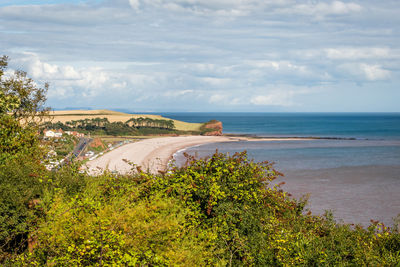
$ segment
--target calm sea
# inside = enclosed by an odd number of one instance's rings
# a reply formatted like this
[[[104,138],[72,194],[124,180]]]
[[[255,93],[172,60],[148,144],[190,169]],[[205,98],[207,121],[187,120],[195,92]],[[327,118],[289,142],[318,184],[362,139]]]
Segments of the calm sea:
[[[189,122],[202,122],[214,119],[223,121],[224,133],[244,134],[268,137],[325,137],[333,139],[327,139],[300,141],[275,141],[237,142],[210,144],[189,148],[186,152],[201,157],[210,155],[217,150],[230,153],[246,150],[250,158],[256,161],[274,161],[276,169],[286,175],[279,180],[287,182],[282,188],[297,197],[308,195],[309,199],[308,208],[315,214],[322,214],[326,210],[332,210],[336,219],[348,223],[359,223],[367,226],[372,219],[381,221],[388,225],[393,225],[393,218],[400,214],[400,113],[243,113],[162,113],[163,116]],[[184,160],[182,151],[174,156],[178,163]]]

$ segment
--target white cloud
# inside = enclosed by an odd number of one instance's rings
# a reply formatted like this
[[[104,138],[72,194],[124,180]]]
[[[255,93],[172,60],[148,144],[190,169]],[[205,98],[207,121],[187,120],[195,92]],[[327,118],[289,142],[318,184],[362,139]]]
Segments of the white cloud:
[[[347,47],[343,48],[330,48],[324,49],[325,54],[327,58],[332,59],[343,59],[348,60],[365,59],[388,58],[392,56],[392,52],[389,48],[379,47]]]
[[[131,7],[135,10],[139,10],[140,6],[140,4],[139,0],[129,0],[129,3]]]
[[[333,1],[329,3],[323,2],[319,2],[300,4],[289,6],[283,9],[284,13],[300,14],[305,15],[313,15],[320,18],[324,16],[331,15],[343,15],[351,13],[359,12],[363,9],[359,4],[352,2],[347,3],[340,1]]]
[[[215,76],[222,77],[229,77],[235,74],[235,69],[240,65],[230,65],[211,63],[185,63],[183,66],[181,71],[183,71],[191,74],[192,75],[197,75],[201,77],[211,77]]]
[[[97,67],[96,68],[92,68],[83,70],[82,69],[80,79],[77,80],[76,84],[83,88],[98,89],[102,87],[106,82],[110,80],[110,78],[109,74],[105,73],[101,68]]]
[[[213,72],[215,71],[217,67],[215,64],[209,63],[196,63],[192,64],[184,64],[184,66],[183,67],[188,69],[191,71],[195,71],[204,72],[206,73]]]
[[[287,88],[272,89],[268,93],[258,94],[250,98],[250,103],[259,106],[278,106],[283,107],[300,106],[300,102],[297,102],[295,98],[296,96],[309,94],[314,93],[320,89],[318,87],[314,88],[300,88],[302,87],[293,89]]]
[[[64,79],[79,79],[80,76],[77,70],[76,70],[71,66],[67,66],[69,65],[60,67],[60,72],[61,72]]]
[[[108,89],[112,88],[120,93],[125,93],[131,90],[133,91],[152,86],[156,86],[157,83],[154,77],[157,73],[153,72],[152,75],[122,71],[109,71],[102,67],[95,66],[75,67],[69,65],[53,64],[42,61],[37,54],[31,53],[25,53],[18,58],[11,60],[12,66],[22,66],[22,68],[27,70],[29,76],[40,82],[50,82],[49,98],[63,98],[81,95],[86,98],[91,98],[109,93]],[[162,78],[162,73],[156,76]]]
[[[360,64],[360,68],[363,72],[367,80],[373,81],[380,80],[384,80],[390,77],[390,71],[383,69],[380,65],[376,65]]]
[[[228,17],[237,17],[246,16],[264,9],[273,9],[277,7],[284,6],[292,3],[292,0],[266,0],[262,1],[256,0],[212,0],[214,1],[206,0],[142,0],[143,3],[149,6],[161,8],[176,12],[189,12],[198,15],[205,16]]]
[[[355,3],[349,2],[350,3],[346,3],[339,1],[333,1],[332,3],[328,4],[322,3],[318,3],[315,7],[316,11],[319,12],[327,14],[345,14],[353,12],[357,12],[361,11],[362,7],[359,5]]]
[[[180,97],[186,95],[195,93],[195,91],[190,89],[186,89],[188,90],[171,90],[167,91],[162,95],[169,97]]]
[[[155,85],[156,83],[155,77],[152,76],[152,75],[137,73],[127,73],[129,74],[125,74],[120,77],[121,79],[125,79],[131,84],[137,86],[143,86],[141,87],[148,85]],[[158,73],[154,73],[155,75]],[[161,76],[160,73],[159,76]]]
[[[371,81],[386,80],[390,78],[391,76],[391,71],[385,69],[380,65],[376,64],[356,63],[346,63],[339,66],[338,65],[338,69],[341,71],[343,75],[352,77],[353,78],[363,81]]]
[[[263,60],[259,60],[257,61],[248,61],[247,64],[258,68],[267,68],[272,69],[276,71],[289,71],[306,72],[306,66],[302,66],[294,64],[288,61],[277,61]]]
[[[121,81],[123,82],[117,82],[112,84],[112,87],[115,89],[123,89],[127,87],[127,85],[128,85],[126,81]]]
[[[363,9],[359,4],[352,2],[332,1],[328,2],[316,1],[298,4],[293,0],[266,0],[262,1],[258,0],[178,0],[129,0],[131,7],[136,10],[147,7],[154,8],[165,9],[173,12],[186,13],[190,13],[202,16],[214,16],[218,19],[221,17],[238,17],[249,16],[256,13],[275,14],[291,14],[312,15],[318,17],[322,17],[328,15],[341,15],[359,12]]]
[[[354,80],[358,82],[357,87],[351,82],[353,91],[347,94],[359,95],[365,86],[374,86],[373,82],[391,79],[390,86],[398,88],[400,52],[397,17],[399,8],[384,1],[334,0],[161,0],[106,0],[46,5],[0,7],[0,41],[3,53],[18,61],[18,69],[26,70],[36,81],[50,81],[49,99],[63,98],[67,100],[53,103],[61,107],[68,103],[75,103],[76,99],[93,102],[86,106],[100,106],[105,103],[116,106],[130,107],[139,101],[158,110],[179,109],[200,109],[218,110],[221,103],[228,109],[232,105],[248,110],[257,108],[268,110],[270,105],[291,107],[283,110],[293,110],[297,108],[295,100],[306,98],[295,93],[299,87],[306,88],[327,84],[340,89],[343,84]],[[20,54],[33,50],[35,54]],[[314,18],[323,18],[317,24]],[[330,100],[328,96],[321,102]]]
[[[254,82],[255,81],[262,81],[267,79],[270,83],[273,81],[282,81],[287,83],[291,83],[299,81],[325,81],[330,79],[330,75],[324,71],[315,67],[311,65],[299,64],[294,63],[290,61],[286,61],[256,60],[248,61],[243,63],[250,67],[248,74],[249,79]]]
[[[224,94],[214,94],[209,97],[209,103],[215,104],[219,104],[227,102],[228,98],[228,96]]]
[[[230,79],[223,78],[209,77],[208,77],[201,78],[202,81],[210,85],[215,86],[224,86],[230,83]]]
[[[250,102],[255,105],[270,106],[290,106],[294,105],[293,99],[291,98],[295,95],[295,91],[276,91],[268,94],[260,95],[255,96],[251,98]]]
[[[81,76],[75,68],[69,65],[61,66],[56,65],[41,61],[37,55],[33,53],[24,53],[21,57],[12,60],[11,64],[22,66],[29,74],[29,75],[35,79],[44,80],[68,80],[81,79]]]
[[[49,90],[48,95],[49,98],[66,99],[71,98],[75,96],[74,91],[72,88],[64,87],[59,87],[55,88],[51,88],[51,90]]]

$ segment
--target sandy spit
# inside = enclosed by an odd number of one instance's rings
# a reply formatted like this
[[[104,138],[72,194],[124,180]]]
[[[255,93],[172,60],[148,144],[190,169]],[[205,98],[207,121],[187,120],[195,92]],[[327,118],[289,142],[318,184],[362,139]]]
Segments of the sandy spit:
[[[148,170],[153,173],[156,173],[160,170],[165,170],[169,161],[174,153],[181,149],[202,144],[218,142],[222,142],[237,141],[238,139],[233,137],[215,136],[179,136],[177,137],[165,137],[148,139],[125,145],[115,149],[94,160],[86,164],[89,175],[97,175],[101,173],[106,169],[112,171],[116,171],[120,173],[128,173],[132,170],[132,166],[127,161],[131,162],[138,166],[141,166],[143,170]]]
[[[127,162],[133,163],[137,166],[141,166],[142,170],[149,171],[152,173],[157,173],[165,170],[170,159],[172,159],[173,154],[179,150],[198,145],[209,143],[224,142],[247,141],[265,141],[298,140],[300,138],[265,138],[257,139],[246,137],[209,136],[179,136],[177,137],[164,137],[148,139],[125,145],[115,149],[94,160],[87,163],[86,166],[89,174],[93,175],[97,175],[101,173],[106,169],[112,171],[116,171],[120,173],[128,173],[132,171],[132,165]],[[305,138],[302,140],[310,140]]]

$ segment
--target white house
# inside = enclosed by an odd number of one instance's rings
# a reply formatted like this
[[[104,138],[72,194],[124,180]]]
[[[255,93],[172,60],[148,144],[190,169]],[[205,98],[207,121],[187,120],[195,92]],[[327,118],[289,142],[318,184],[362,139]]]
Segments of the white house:
[[[58,138],[62,137],[63,134],[62,131],[48,130],[44,130],[43,132],[45,137],[49,137],[54,138],[54,137]]]
[[[52,130],[44,130],[43,132],[45,137],[55,137],[55,132]]]
[[[85,153],[85,156],[88,157],[93,157],[95,153],[93,151],[89,151]]]
[[[79,138],[80,137],[84,137],[84,134],[82,133],[80,133],[76,131],[66,131],[64,132],[68,135],[71,135]]]

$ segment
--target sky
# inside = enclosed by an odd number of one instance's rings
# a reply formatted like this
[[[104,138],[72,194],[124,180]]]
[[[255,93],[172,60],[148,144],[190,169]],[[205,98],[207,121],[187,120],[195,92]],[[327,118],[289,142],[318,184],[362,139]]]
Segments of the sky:
[[[24,70],[39,86],[46,82],[50,84],[47,104],[54,109],[79,108],[124,110],[135,112],[367,112],[400,112],[400,5],[398,0],[329,1],[306,0],[81,0],[0,0],[0,54],[9,55],[9,75],[14,70]]]

